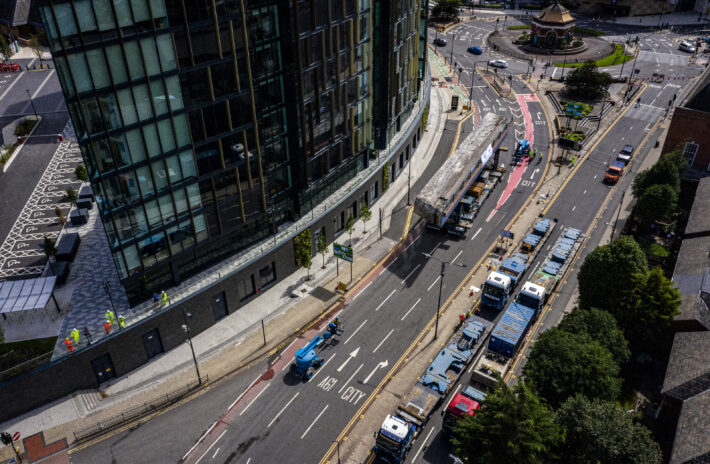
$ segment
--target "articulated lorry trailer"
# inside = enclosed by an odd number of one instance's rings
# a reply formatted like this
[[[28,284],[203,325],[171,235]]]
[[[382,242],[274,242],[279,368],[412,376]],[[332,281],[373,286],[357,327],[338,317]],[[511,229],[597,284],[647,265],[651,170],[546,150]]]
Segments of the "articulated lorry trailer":
[[[482,347],[489,331],[489,326],[482,320],[468,320],[463,323],[454,334],[445,348],[441,350],[419,380],[405,396],[394,412],[386,417],[376,435],[375,454],[381,461],[391,463],[402,463],[414,440],[437,408],[448,394],[465,369],[471,362]]]
[[[540,218],[529,229],[512,255],[501,262],[499,268],[490,273],[482,288],[481,305],[499,310],[503,309],[507,303],[510,295],[522,280],[526,271],[554,230],[556,222],[546,218]]]
[[[526,281],[514,302],[510,303],[492,332],[485,353],[479,360],[473,370],[472,382],[493,389],[497,383],[498,376],[504,377],[508,371],[517,352],[522,344],[529,329],[557,288],[559,281],[565,273],[577,254],[584,239],[582,232],[572,227],[565,228],[538,270]]]

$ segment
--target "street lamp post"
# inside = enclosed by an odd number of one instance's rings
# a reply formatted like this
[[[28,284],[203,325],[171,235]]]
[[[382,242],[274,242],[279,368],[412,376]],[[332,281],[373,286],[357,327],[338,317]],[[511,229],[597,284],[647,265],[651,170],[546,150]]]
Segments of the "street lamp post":
[[[607,100],[603,100],[602,102],[602,106],[599,117],[597,129],[597,132],[599,132],[600,125],[603,115],[606,103],[611,103],[611,101]]]
[[[103,284],[105,292],[109,298],[111,306],[117,321],[119,320],[119,315],[115,307],[110,289],[109,281],[107,279]],[[119,322],[119,328],[123,328]]]
[[[198,380],[198,385],[202,384],[201,378],[197,361],[191,337],[190,329],[188,323],[188,318],[191,318],[193,316],[191,314],[186,312],[183,306],[181,306],[182,316],[183,314],[184,323],[182,327],[188,337],[186,341],[189,343]]]
[[[410,196],[411,184],[411,171],[412,157],[413,153],[410,153],[409,159],[408,162],[408,180],[407,201],[407,206],[411,206]]]
[[[434,339],[436,339],[438,334],[439,315],[440,313],[442,292],[443,290],[443,283],[445,275],[445,268],[446,264],[450,264],[455,265],[461,267],[467,267],[463,264],[440,260],[434,257],[429,253],[423,253],[421,254],[430,259],[433,259],[441,263],[440,278],[440,285],[436,310],[435,330]]]
[[[36,119],[37,117],[37,113],[35,108],[33,102],[30,91],[31,90],[27,89],[26,90],[34,115]]]
[[[453,64],[452,66],[453,60],[453,56],[454,46],[456,35],[457,34],[453,34],[453,38],[451,44],[451,49],[449,65],[453,70]]]
[[[341,463],[339,449],[340,441],[334,441],[335,444],[336,442],[337,450],[337,463],[339,464]]]

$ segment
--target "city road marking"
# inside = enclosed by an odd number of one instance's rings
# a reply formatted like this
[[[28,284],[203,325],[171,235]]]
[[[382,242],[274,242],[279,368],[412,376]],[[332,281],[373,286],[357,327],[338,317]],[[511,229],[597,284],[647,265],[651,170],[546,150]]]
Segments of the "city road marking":
[[[378,306],[375,310],[376,313],[386,302],[396,291],[396,290],[397,289],[393,290],[392,291]]]
[[[401,284],[404,284],[414,273],[421,265],[422,264],[417,264],[417,266],[402,280]]]
[[[441,277],[440,274],[433,283],[432,281],[432,283],[427,289],[427,291],[430,291],[433,286],[438,282]]]
[[[592,178],[595,179],[597,178],[597,175],[596,175]]]
[[[354,331],[352,333],[346,340],[343,344],[347,344],[360,329],[364,326],[367,321],[367,320],[368,319],[364,320],[362,324]]]
[[[574,212],[576,208],[576,204],[572,209],[572,212]]]
[[[441,244],[443,242],[438,242],[437,245],[427,254],[431,255],[436,251]]]
[[[391,329],[390,331],[384,338],[377,346],[373,351],[373,355],[376,352],[387,339],[393,333],[394,329]]]
[[[294,396],[289,401],[276,415],[267,426],[267,428],[270,428],[277,419],[283,412],[286,408],[287,409],[290,405],[296,398],[299,394],[299,392],[296,392]]]
[[[403,250],[406,251],[422,236],[419,236],[413,240],[412,243],[411,243]]]
[[[420,297],[401,319],[402,322],[407,316],[421,300],[421,298]]]
[[[582,193],[585,194],[587,193],[587,190],[586,190]]]
[[[481,232],[482,228],[481,226],[472,237],[471,240],[474,240],[479,233]]]
[[[451,262],[453,264],[456,260],[462,253],[463,250],[460,250],[458,254],[455,256]]]
[[[349,362],[352,359],[357,356],[357,355],[359,351],[359,347],[357,347],[339,367],[336,372],[341,372]]]
[[[300,438],[303,439],[317,421],[327,409],[329,405],[327,403],[326,405],[320,413],[311,424],[304,432],[301,436]]]
[[[218,437],[210,446],[200,457],[195,463],[195,464],[199,464],[199,463],[211,449],[222,437],[225,433],[226,435],[227,430],[224,430]]]
[[[375,281],[372,281],[366,285],[351,301],[352,302],[359,296],[365,292],[365,290]]]
[[[364,365],[364,363],[362,363],[348,379],[339,390],[338,393],[338,394],[342,393],[342,391],[352,379]]]
[[[45,78],[37,89],[32,95],[33,99],[37,97],[37,96],[44,86],[54,73],[55,71],[53,68],[52,70]]]
[[[269,382],[264,389],[262,389],[246,407],[240,412],[239,416],[242,416],[244,412],[246,412],[249,407],[255,402],[264,391],[266,391],[271,384],[271,382]]]
[[[415,455],[412,460],[412,462],[416,461],[417,458],[431,436],[435,429],[433,426],[430,431],[419,448],[419,449]]]
[[[324,370],[325,366],[334,358],[337,353],[334,353],[331,357],[327,359],[324,363],[314,374],[308,381],[307,383],[310,383],[318,374],[319,373]]]
[[[246,462],[246,464],[249,464],[251,460],[251,458],[250,456]]]
[[[218,447],[212,457],[213,460],[219,452],[221,448]]]

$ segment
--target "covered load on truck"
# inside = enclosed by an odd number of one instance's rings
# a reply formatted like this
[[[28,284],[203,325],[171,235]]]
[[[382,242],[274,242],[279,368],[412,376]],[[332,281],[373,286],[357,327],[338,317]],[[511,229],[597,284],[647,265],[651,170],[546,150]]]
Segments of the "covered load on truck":
[[[493,155],[505,136],[510,126],[510,121],[503,117],[489,112],[477,127],[461,143],[451,157],[449,157],[421,191],[414,202],[415,212],[426,220],[428,224],[437,228],[443,227],[446,221]]]

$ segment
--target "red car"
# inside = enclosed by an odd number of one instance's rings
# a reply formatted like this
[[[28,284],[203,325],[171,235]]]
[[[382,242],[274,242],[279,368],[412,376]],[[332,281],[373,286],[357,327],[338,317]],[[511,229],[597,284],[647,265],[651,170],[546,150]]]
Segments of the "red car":
[[[0,72],[9,72],[16,71],[20,69],[19,65],[16,63],[0,63]]]

